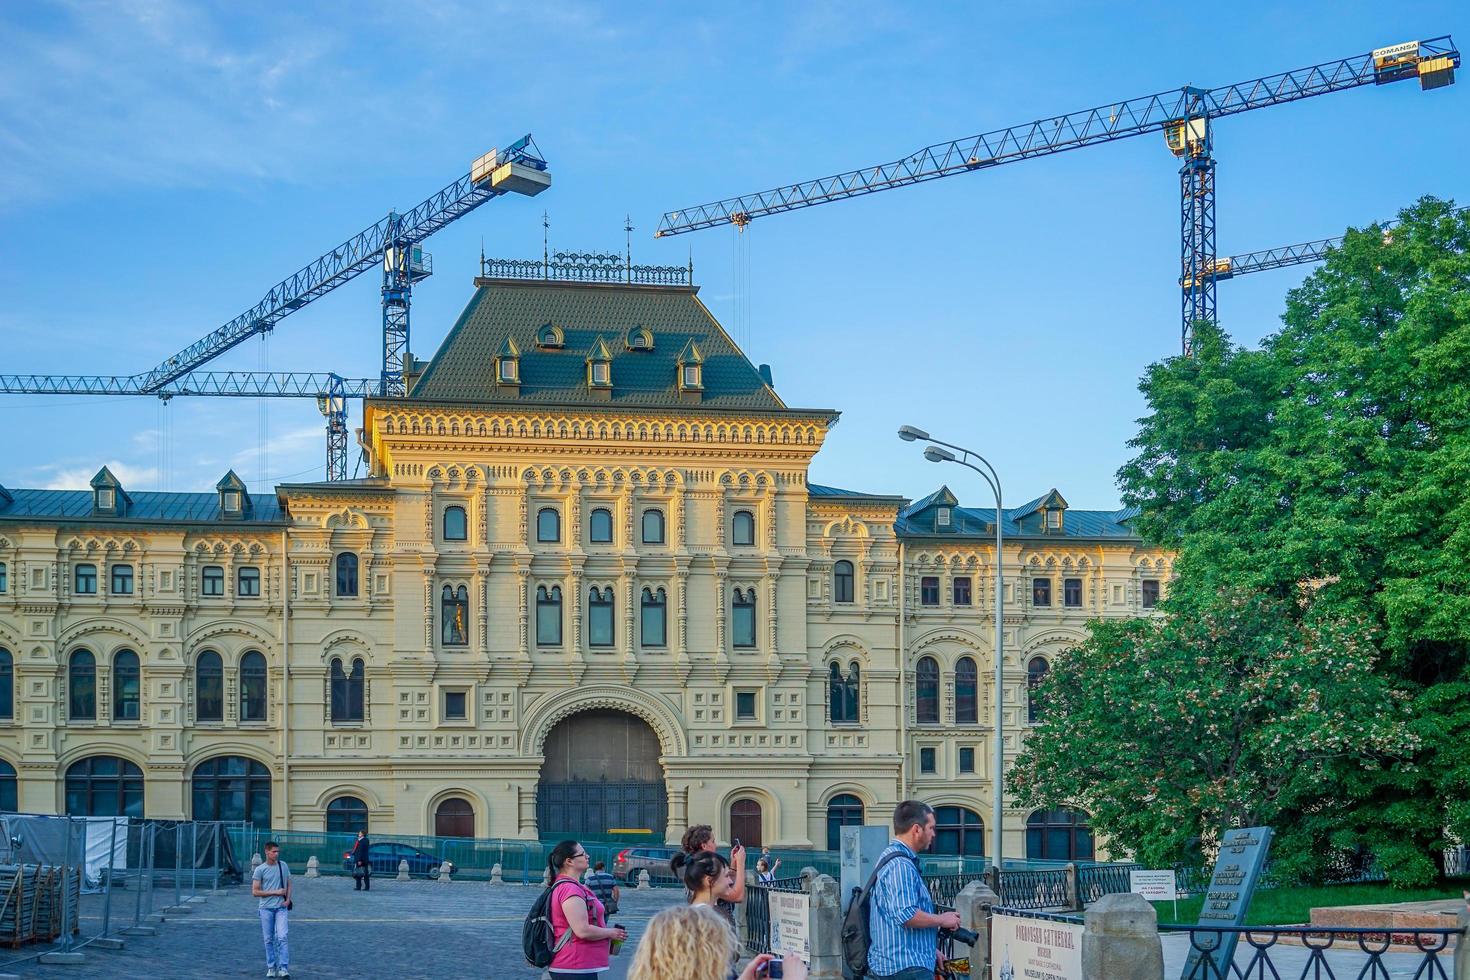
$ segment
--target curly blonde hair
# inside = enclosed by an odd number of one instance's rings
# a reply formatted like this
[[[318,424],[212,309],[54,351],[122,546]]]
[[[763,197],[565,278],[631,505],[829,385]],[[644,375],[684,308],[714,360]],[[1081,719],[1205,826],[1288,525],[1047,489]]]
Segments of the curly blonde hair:
[[[728,921],[708,906],[676,906],[665,909],[654,916],[640,940],[628,975],[631,980],[727,980],[737,952],[737,939]]]

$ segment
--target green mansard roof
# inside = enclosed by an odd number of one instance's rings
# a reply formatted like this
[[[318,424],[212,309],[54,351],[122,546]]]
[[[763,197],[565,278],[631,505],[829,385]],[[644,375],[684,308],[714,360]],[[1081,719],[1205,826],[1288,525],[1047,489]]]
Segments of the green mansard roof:
[[[697,409],[787,412],[785,405],[696,296],[697,287],[478,278],[476,292],[410,392],[411,400],[484,404],[563,405],[640,408],[693,407],[680,390],[677,371],[681,354],[693,343],[702,357],[702,388]],[[589,389],[586,364],[600,336],[610,351],[612,393],[606,398]],[[494,361],[509,340],[519,352],[519,385],[496,385]],[[537,345],[537,333],[549,322],[562,330],[563,347],[549,349]],[[652,333],[653,350],[629,350],[629,332],[641,327]]]

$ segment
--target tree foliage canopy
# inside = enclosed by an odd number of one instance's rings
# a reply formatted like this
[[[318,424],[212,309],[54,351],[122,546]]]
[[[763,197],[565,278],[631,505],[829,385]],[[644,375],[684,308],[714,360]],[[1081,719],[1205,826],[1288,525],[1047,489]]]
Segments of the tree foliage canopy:
[[[1125,500],[1141,509],[1134,526],[1145,539],[1177,552],[1176,579],[1165,607],[1170,623],[1099,624],[1045,688],[1049,714],[1028,744],[1011,784],[1025,802],[1085,805],[1099,831],[1152,860],[1177,859],[1183,843],[1238,817],[1277,825],[1277,855],[1315,876],[1328,851],[1366,847],[1399,883],[1418,883],[1434,874],[1433,857],[1449,835],[1470,841],[1470,513],[1470,215],[1429,197],[1404,211],[1390,234],[1376,226],[1354,233],[1288,298],[1282,329],[1253,350],[1241,349],[1212,324],[1198,324],[1195,356],[1153,364],[1140,383],[1150,409],[1131,445],[1138,454],[1118,472]],[[1069,777],[1063,755],[1087,764]],[[1162,736],[1145,739],[1145,718]],[[1259,701],[1240,690],[1261,684]],[[1190,707],[1193,690],[1206,708]]]

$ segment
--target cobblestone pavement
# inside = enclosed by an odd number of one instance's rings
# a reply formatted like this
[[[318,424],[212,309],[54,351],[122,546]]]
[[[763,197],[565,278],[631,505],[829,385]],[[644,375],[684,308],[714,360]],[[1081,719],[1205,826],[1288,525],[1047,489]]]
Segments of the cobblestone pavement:
[[[290,923],[290,959],[292,978],[509,978],[529,980],[541,974],[524,963],[520,937],[524,915],[539,891],[531,886],[375,879],[370,893],[355,893],[348,877],[309,879],[297,874]],[[264,977],[264,956],[256,907],[247,885],[214,891],[188,915],[169,916],[154,937],[126,937],[126,949],[113,951],[84,947],[85,963],[66,967],[14,961],[38,948],[29,946],[13,953],[0,948],[0,974],[75,980],[99,978]],[[624,980],[634,944],[653,913],[684,898],[681,890],[624,890],[616,920],[629,928],[630,940],[605,976],[610,980]],[[85,896],[83,902],[82,937],[98,933],[102,897]],[[113,929],[132,923],[133,894],[121,890],[114,895]],[[157,892],[156,908],[172,902],[172,890]]]

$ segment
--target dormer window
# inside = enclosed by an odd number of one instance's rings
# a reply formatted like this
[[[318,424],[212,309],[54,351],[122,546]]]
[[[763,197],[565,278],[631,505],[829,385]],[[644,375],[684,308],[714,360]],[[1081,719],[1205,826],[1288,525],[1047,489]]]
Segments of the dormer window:
[[[603,391],[603,397],[608,397],[607,390],[612,387],[611,374],[611,352],[602,337],[597,336],[588,355],[587,362],[588,367],[587,382],[590,388]]]
[[[703,389],[702,375],[703,355],[697,344],[691,339],[685,345],[676,359],[677,371],[676,379],[680,392],[689,400],[698,400]]]
[[[118,481],[105,465],[93,478],[90,484],[94,493],[93,511],[96,516],[122,517],[130,500]]]
[[[232,469],[217,483],[216,488],[219,493],[220,516],[226,519],[240,519],[246,516],[250,508],[250,502],[246,487]]]
[[[1044,533],[1060,532],[1064,531],[1064,514],[1069,505],[1054,487],[1038,503],[1041,527]]]
[[[561,349],[564,345],[564,335],[562,329],[553,324],[547,323],[538,330],[536,340],[537,346],[543,349]]]
[[[952,512],[950,507],[943,506],[936,509],[936,526],[940,528],[949,528],[952,524]]]
[[[507,337],[497,353],[496,360],[496,371],[495,376],[498,384],[504,386],[516,386],[520,384],[519,367],[519,350],[513,339]]]
[[[1058,509],[1053,509],[1046,512],[1046,525],[1049,530],[1060,530],[1062,527],[1062,512]]]
[[[627,349],[631,351],[650,351],[654,349],[653,335],[646,327],[636,326],[628,331],[625,341]]]

